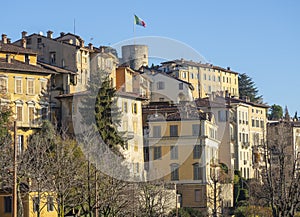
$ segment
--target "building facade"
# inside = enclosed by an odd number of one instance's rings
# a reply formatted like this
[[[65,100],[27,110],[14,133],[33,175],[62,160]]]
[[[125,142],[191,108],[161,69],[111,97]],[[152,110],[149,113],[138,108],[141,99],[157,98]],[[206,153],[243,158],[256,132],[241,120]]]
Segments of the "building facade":
[[[0,44],[0,73],[1,95],[1,105],[7,105],[12,107],[13,112],[17,125],[18,150],[21,151],[26,147],[28,137],[37,129],[39,129],[43,120],[48,120],[50,117],[50,106],[50,98],[49,89],[51,76],[54,72],[46,69],[37,64],[37,54],[31,50],[11,44],[7,43],[7,36],[3,34]]]
[[[232,96],[239,97],[238,88],[238,73],[233,71],[228,67],[227,69],[217,66],[210,64],[206,64],[180,59],[181,60],[176,60],[164,62],[161,63],[160,69],[161,71],[176,77],[182,80],[186,81],[190,83],[194,86],[193,95],[194,98],[204,98],[213,93],[214,92],[226,91]]]
[[[180,202],[182,207],[190,207],[202,210],[208,213],[212,213],[214,203],[210,200],[213,193],[213,178],[217,173],[218,170],[216,166],[219,162],[218,155],[218,147],[220,142],[217,138],[217,127],[213,116],[208,113],[204,113],[199,116],[195,113],[191,112],[181,112],[179,110],[162,116],[160,112],[149,116],[148,123],[149,133],[148,137],[149,157],[148,165],[149,163],[148,179],[152,180],[162,178],[167,182],[176,184],[177,192],[180,196]],[[222,200],[230,200],[230,198],[222,198]],[[232,203],[226,201],[229,205]]]

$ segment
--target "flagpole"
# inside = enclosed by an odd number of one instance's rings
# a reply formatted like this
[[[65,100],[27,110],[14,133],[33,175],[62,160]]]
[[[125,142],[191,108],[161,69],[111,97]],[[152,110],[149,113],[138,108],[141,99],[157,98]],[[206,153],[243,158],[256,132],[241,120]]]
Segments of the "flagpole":
[[[134,16],[133,28],[134,40],[134,46],[135,44],[135,14]]]

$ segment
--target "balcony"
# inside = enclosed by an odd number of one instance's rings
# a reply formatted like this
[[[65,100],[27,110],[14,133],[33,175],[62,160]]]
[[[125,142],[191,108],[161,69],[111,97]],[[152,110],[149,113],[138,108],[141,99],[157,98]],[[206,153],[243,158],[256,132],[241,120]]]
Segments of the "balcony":
[[[17,121],[17,127],[20,128],[41,128],[41,124],[40,122],[28,123],[30,122]]]
[[[132,131],[123,131],[119,133],[123,134],[122,137],[127,140],[130,140],[134,138],[134,132]]]
[[[242,148],[246,148],[246,149],[250,147],[250,143],[248,142],[242,142]]]

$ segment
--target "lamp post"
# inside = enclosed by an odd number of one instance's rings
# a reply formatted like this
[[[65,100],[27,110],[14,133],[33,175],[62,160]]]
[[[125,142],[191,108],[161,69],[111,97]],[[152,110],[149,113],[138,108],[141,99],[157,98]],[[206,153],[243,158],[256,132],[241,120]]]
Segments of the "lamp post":
[[[13,217],[17,217],[17,124],[15,120],[14,123],[14,146],[13,151],[14,155],[13,164]]]

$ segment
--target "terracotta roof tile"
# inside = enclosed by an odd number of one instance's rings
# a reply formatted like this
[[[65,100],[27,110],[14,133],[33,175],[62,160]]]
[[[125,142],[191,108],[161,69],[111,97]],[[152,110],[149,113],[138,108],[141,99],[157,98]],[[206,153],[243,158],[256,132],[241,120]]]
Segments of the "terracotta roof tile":
[[[41,67],[40,66],[32,65],[22,62],[12,59],[10,63],[7,62],[5,58],[0,58],[0,70],[16,71],[23,72],[40,73],[50,74],[54,74],[56,72],[51,71]]]
[[[67,74],[76,74],[78,73],[68,70],[55,66],[40,62],[37,63],[43,67],[43,68],[48,69],[54,71],[58,73]]]
[[[0,43],[0,52],[7,53],[13,53],[30,54],[37,54],[37,53],[30,49],[28,49],[18,46],[11,44],[3,43],[1,40]]]

